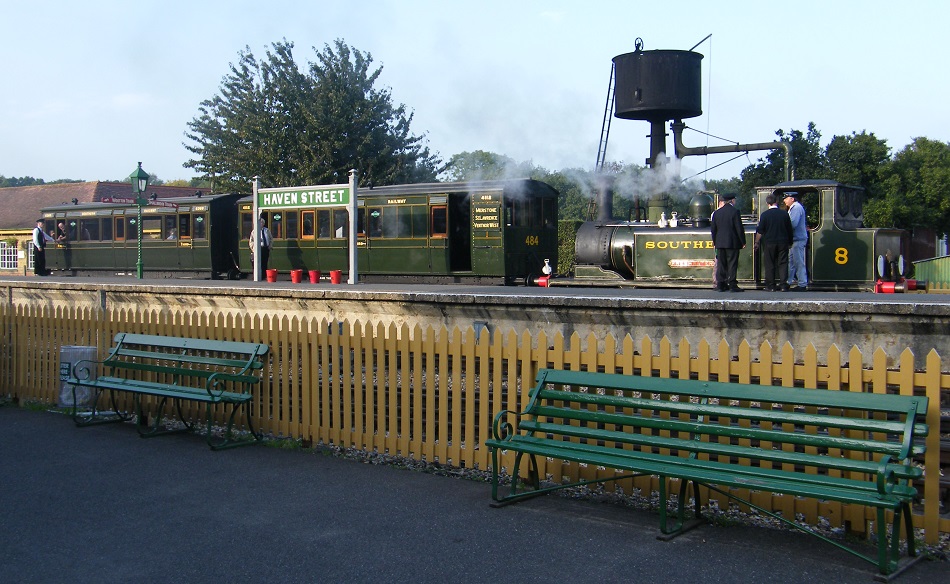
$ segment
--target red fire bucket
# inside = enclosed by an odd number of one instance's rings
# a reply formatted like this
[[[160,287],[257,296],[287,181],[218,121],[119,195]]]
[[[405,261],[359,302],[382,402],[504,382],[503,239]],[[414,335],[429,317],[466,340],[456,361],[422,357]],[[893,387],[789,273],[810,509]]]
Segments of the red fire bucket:
[[[298,284],[302,282],[303,276],[303,269],[295,269],[290,271],[291,279],[292,283]]]
[[[340,284],[342,280],[342,270],[330,270],[330,278],[331,284]]]
[[[266,270],[266,280],[269,282],[276,282],[277,278],[278,270],[274,269],[270,269]]]
[[[314,284],[319,283],[321,272],[318,270],[309,270],[309,277],[310,283]]]

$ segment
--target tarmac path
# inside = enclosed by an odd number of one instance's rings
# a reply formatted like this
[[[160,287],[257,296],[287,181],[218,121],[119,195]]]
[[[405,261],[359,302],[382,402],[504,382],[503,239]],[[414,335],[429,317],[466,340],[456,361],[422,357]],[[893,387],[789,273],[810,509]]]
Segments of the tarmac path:
[[[324,582],[519,582],[701,582],[837,583],[871,582],[877,568],[803,534],[749,526],[704,526],[669,542],[658,542],[658,514],[615,505],[550,496],[499,509],[489,507],[491,487],[486,483],[358,462],[312,450],[251,447],[213,453],[197,435],[177,435],[143,441],[128,423],[78,429],[65,415],[8,406],[0,407],[0,582],[11,583]],[[950,582],[950,562],[925,560],[900,577],[901,584]]]

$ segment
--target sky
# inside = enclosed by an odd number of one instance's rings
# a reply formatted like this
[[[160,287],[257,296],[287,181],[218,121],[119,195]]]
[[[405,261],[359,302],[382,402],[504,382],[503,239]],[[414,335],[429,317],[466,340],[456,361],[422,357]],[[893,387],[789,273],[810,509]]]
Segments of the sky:
[[[199,115],[199,103],[220,94],[222,79],[245,48],[262,58],[273,42],[291,41],[298,66],[305,69],[318,50],[340,38],[353,48],[370,54],[383,71],[376,86],[390,89],[393,101],[413,112],[412,132],[445,161],[464,151],[486,150],[553,170],[594,168],[603,124],[612,57],[634,51],[637,37],[645,50],[694,50],[702,54],[702,116],[687,119],[686,147],[726,145],[700,132],[743,144],[773,141],[777,130],[804,130],[814,121],[825,146],[833,136],[871,131],[897,152],[919,137],[950,142],[950,70],[945,57],[950,4],[944,1],[800,0],[792,2],[702,1],[492,0],[468,1],[379,0],[245,1],[162,0],[65,2],[0,0],[0,175],[44,179],[125,180],[140,160],[145,170],[163,180],[190,179],[196,174],[182,165],[193,156],[185,147],[187,123]],[[649,155],[648,122],[612,119],[606,160],[643,165]],[[728,179],[768,153],[753,152],[730,162],[734,154],[686,157],[681,163],[682,178]]]

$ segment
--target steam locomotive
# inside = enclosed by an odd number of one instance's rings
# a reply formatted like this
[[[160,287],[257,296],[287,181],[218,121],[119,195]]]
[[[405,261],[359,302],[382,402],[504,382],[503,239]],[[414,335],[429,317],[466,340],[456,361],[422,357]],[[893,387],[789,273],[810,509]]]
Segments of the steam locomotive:
[[[753,215],[742,217],[748,243],[740,254],[738,280],[749,287],[761,283],[761,257],[751,244],[754,240],[759,213],[767,209],[765,197],[774,192],[780,201],[786,193],[799,193],[807,205],[818,205],[817,221],[809,225],[809,241],[806,252],[810,288],[830,290],[872,290],[882,282],[894,283],[908,277],[911,264],[907,261],[910,239],[906,231],[895,229],[873,229],[863,227],[864,190],[829,180],[798,180],[758,188],[753,203]],[[713,197],[702,192],[690,201],[689,218],[666,217],[664,212],[659,221],[621,221],[610,218],[611,195],[605,189],[600,196],[601,218],[581,224],[575,239],[576,265],[574,278],[535,279],[536,284],[555,286],[563,285],[711,287],[716,252],[710,237],[709,220],[714,208]]]

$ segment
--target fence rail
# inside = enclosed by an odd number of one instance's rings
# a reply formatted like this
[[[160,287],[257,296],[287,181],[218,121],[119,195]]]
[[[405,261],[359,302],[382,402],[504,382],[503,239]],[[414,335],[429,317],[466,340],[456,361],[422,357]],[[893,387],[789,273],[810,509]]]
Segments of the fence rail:
[[[59,357],[62,346],[93,345],[103,358],[116,332],[127,332],[268,343],[271,350],[252,409],[255,426],[274,435],[385,453],[468,468],[490,469],[490,457],[483,443],[489,434],[493,414],[502,409],[521,411],[539,367],[605,371],[633,375],[727,381],[772,386],[818,388],[834,390],[929,396],[927,451],[921,503],[915,509],[914,521],[928,543],[937,543],[940,533],[950,533],[950,517],[940,515],[941,404],[950,394],[950,369],[934,350],[920,359],[907,348],[890,368],[883,349],[866,356],[856,348],[844,353],[834,346],[822,359],[813,346],[806,347],[797,363],[792,345],[754,347],[744,341],[737,347],[703,341],[694,347],[687,340],[612,338],[548,335],[544,332],[484,331],[400,326],[257,314],[214,314],[185,310],[105,310],[79,307],[53,308],[43,305],[0,306],[0,323],[5,331],[0,352],[0,394],[52,404],[60,397]],[[860,534],[872,529],[872,511],[862,507],[763,493],[738,493],[759,505],[817,525],[823,517],[831,526],[846,526]],[[554,481],[566,477],[607,477],[613,471],[547,459],[539,470]],[[634,478],[632,488],[646,494],[659,489],[657,477]],[[512,458],[502,456],[502,465],[511,469]],[[730,503],[712,497],[722,508]],[[621,484],[630,493],[629,479]]]

